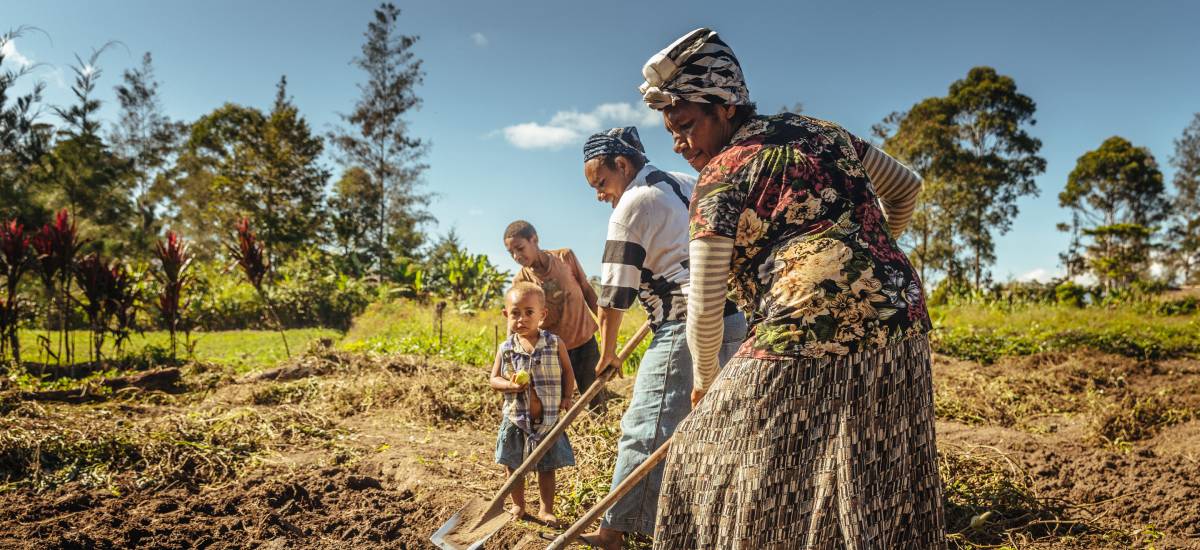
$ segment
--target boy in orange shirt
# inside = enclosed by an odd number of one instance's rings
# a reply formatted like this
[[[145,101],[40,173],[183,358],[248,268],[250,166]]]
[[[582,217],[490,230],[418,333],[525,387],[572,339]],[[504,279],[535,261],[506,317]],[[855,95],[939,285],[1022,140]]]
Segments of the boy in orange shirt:
[[[594,335],[598,327],[595,320],[597,309],[597,295],[571,249],[541,250],[535,228],[523,219],[510,223],[504,234],[504,245],[512,257],[523,268],[514,276],[513,283],[530,282],[540,286],[546,295],[547,315],[540,327],[558,336],[567,350],[580,394],[585,392],[595,380],[595,367],[600,358],[599,349]]]

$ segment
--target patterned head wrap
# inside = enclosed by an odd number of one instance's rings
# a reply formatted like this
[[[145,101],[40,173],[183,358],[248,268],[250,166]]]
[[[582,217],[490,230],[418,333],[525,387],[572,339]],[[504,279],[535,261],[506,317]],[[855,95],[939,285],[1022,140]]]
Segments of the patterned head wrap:
[[[615,128],[592,135],[584,144],[584,162],[600,156],[622,155],[632,159],[646,161],[644,148],[637,131],[636,127],[631,126],[622,128]]]
[[[743,105],[749,103],[749,95],[738,60],[731,49],[719,38],[717,33],[707,28],[699,28],[680,38],[648,60],[642,70],[645,81],[639,88],[645,102],[653,109],[662,110],[680,101],[730,105]]]

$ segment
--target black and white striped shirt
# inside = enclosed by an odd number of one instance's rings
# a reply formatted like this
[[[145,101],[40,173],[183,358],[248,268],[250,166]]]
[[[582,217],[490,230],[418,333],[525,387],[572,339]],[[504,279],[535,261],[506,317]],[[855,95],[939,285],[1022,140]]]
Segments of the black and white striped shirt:
[[[635,176],[621,197],[609,220],[607,240],[602,260],[600,306],[621,310],[630,309],[636,298],[643,305],[653,326],[657,328],[665,321],[681,321],[686,318],[688,281],[689,204],[696,178],[680,173],[668,173],[648,164]]]

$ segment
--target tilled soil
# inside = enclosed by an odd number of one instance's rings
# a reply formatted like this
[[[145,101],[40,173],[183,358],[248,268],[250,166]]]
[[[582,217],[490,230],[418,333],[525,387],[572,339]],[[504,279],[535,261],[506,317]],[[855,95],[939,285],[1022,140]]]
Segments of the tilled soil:
[[[54,500],[22,493],[6,494],[1,505],[9,518],[10,539],[0,539],[4,545],[27,543],[32,546],[51,548],[290,548],[300,543],[314,547],[359,547],[416,538],[406,518],[419,508],[411,490],[384,490],[380,480],[334,468],[285,473],[267,470],[255,473],[238,482],[196,490],[180,488],[115,496],[105,491],[69,485],[59,489]]]
[[[475,423],[431,425],[423,420],[436,405],[413,414],[411,398],[405,398],[336,420],[339,452],[354,451],[352,459],[331,460],[334,444],[326,440],[262,456],[243,467],[235,480],[190,486],[177,483],[160,489],[139,489],[129,480],[133,472],[118,473],[108,485],[87,486],[78,481],[39,491],[19,482],[0,492],[0,548],[430,548],[429,535],[471,498],[487,499],[504,481],[491,459],[494,434]],[[986,367],[938,357],[935,383],[956,387],[955,399],[984,399],[955,405],[966,416],[987,421],[938,421],[938,444],[943,453],[967,453],[997,462],[1028,483],[1028,490],[1053,513],[982,540],[960,525],[960,540],[1028,548],[1200,548],[1200,419],[1161,424],[1140,439],[1118,444],[1096,440],[1093,410],[1097,394],[1114,402],[1170,388],[1170,404],[1184,409],[1200,404],[1200,362],[1179,360],[1154,365],[1109,356],[1062,355],[1016,360]],[[503,528],[488,543],[487,548],[545,547],[534,535],[554,530],[520,521]],[[1003,392],[1012,390],[1054,392],[1040,400],[1055,406],[1013,405],[1021,398]],[[252,386],[219,390],[241,399],[277,381],[259,380]],[[362,372],[316,371],[316,377],[360,376]],[[408,381],[437,388],[435,380]],[[193,406],[210,406],[212,398]]]

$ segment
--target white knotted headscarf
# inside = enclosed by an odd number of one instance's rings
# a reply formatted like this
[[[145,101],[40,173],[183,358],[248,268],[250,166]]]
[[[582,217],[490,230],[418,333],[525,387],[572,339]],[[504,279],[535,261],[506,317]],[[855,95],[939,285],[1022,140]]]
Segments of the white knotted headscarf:
[[[722,41],[716,32],[706,28],[699,28],[683,36],[649,59],[642,70],[645,81],[639,88],[645,102],[653,109],[661,110],[681,100],[694,102],[729,105],[741,105],[749,103],[749,95],[738,60],[729,46]]]

